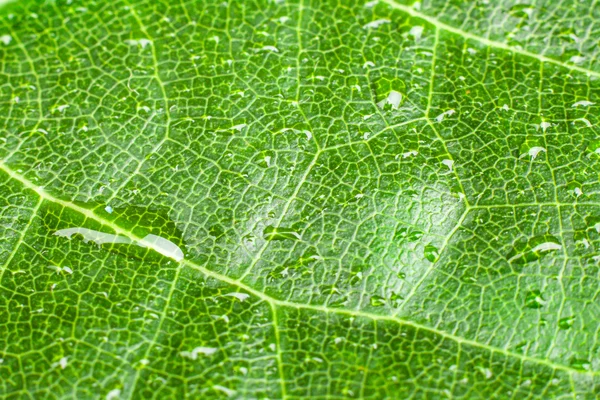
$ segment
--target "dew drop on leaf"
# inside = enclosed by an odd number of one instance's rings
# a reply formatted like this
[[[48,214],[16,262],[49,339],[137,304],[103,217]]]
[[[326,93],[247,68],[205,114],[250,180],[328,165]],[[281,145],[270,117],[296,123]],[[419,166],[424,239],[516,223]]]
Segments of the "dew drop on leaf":
[[[591,364],[588,360],[585,359],[575,358],[571,360],[571,366],[576,369],[586,371],[590,370]]]
[[[587,231],[583,230],[576,230],[573,234],[573,239],[577,247],[586,249],[590,248],[591,244],[590,243],[590,239]]]
[[[337,299],[330,302],[329,301],[329,306],[333,308],[342,308],[346,306],[348,301],[348,297],[346,296],[344,296]]]
[[[407,240],[405,241],[413,242],[418,240],[423,237],[424,233],[422,231],[406,227],[402,227],[397,230],[393,238],[398,241],[402,241]]]
[[[507,256],[508,262],[516,264],[525,264],[540,259],[545,254],[563,249],[559,239],[551,235],[542,235],[531,238],[527,241],[521,241],[515,244]]]
[[[355,285],[360,282],[361,282],[364,277],[363,270],[364,272],[365,266],[363,265],[357,265],[353,266],[350,272],[350,277],[349,281],[350,285]]]
[[[542,297],[542,293],[538,290],[534,290],[532,291],[527,292],[525,301],[525,305],[527,308],[538,309],[544,306],[546,303]]]
[[[488,368],[481,367],[477,367],[477,368],[486,379],[488,379],[492,378],[493,374],[493,372]]]
[[[574,181],[567,184],[567,189],[570,194],[576,197],[580,197],[583,193],[582,186],[579,182]]]
[[[532,14],[534,10],[534,6],[527,4],[518,4],[511,7],[508,12],[509,14],[510,15],[516,18],[520,18],[524,19],[529,18]]]
[[[594,230],[598,233],[600,233],[600,217],[595,216],[591,215],[593,216],[588,216],[585,218],[585,222],[588,228]]]
[[[370,299],[370,302],[371,306],[376,307],[380,307],[385,305],[385,303],[386,303],[384,298],[378,295],[372,295]]]
[[[595,139],[597,140],[592,140],[588,143],[586,151],[589,158],[592,154],[600,154],[600,139]]]
[[[396,306],[399,304],[401,300],[404,300],[404,297],[401,295],[394,292],[393,291],[391,297],[390,295],[390,300],[393,305]]]
[[[570,317],[565,317],[560,319],[558,322],[559,328],[564,330],[569,329],[573,326],[575,320],[575,316],[568,316]]]
[[[541,152],[546,152],[545,144],[541,138],[537,137],[528,137],[521,145],[519,149],[519,158],[528,161],[532,161],[536,159]]]
[[[323,285],[322,287],[321,285],[319,292],[322,294],[326,295],[335,294],[339,294],[340,292],[338,288],[334,285]]]
[[[433,263],[437,261],[439,257],[439,252],[438,248],[430,244],[425,246],[424,251],[424,255],[427,260]]]
[[[112,207],[108,211],[102,202],[86,202],[79,205],[109,222],[105,226],[89,218],[83,218],[77,213],[67,209],[58,204],[49,204],[41,211],[44,225],[51,235],[68,239],[78,239],[87,244],[94,244],[99,247],[120,255],[150,262],[159,262],[163,256],[180,262],[184,257],[184,245],[182,233],[168,216],[168,210],[163,208],[153,208],[138,206]],[[128,232],[127,236],[118,231]]]
[[[386,110],[394,110],[398,109],[405,99],[404,93],[406,85],[400,78],[384,78],[386,77],[377,79],[374,85],[375,94],[377,105],[380,108]]]

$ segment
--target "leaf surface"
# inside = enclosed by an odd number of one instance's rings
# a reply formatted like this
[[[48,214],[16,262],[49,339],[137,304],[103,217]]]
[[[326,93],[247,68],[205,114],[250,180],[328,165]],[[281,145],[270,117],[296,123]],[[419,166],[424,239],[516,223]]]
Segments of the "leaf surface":
[[[598,14],[592,1],[485,2],[426,0],[416,3],[388,0],[370,2],[314,1],[24,1],[5,4],[0,13],[0,394],[7,398],[372,398],[537,398],[593,399],[598,396],[600,189]]]

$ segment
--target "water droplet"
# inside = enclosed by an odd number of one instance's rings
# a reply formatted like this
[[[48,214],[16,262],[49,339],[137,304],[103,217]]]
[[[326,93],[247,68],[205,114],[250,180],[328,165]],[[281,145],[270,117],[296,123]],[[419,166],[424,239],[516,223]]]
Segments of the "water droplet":
[[[401,295],[394,292],[393,291],[391,297],[390,295],[390,300],[393,305],[396,306],[403,300],[404,300],[404,297]]]
[[[366,268],[364,265],[353,265],[350,272],[350,277],[349,281],[350,285],[354,285],[362,281],[364,277],[363,272]]]
[[[416,40],[414,41],[419,41],[421,37],[424,30],[424,27],[422,26],[413,26],[409,32],[409,35],[413,37]]]
[[[527,292],[525,301],[525,305],[527,308],[538,309],[544,306],[546,303],[543,298],[540,291],[538,290],[535,290]]]
[[[68,363],[68,357],[63,357],[59,360],[58,365],[62,368],[60,369],[65,369],[67,367]]]
[[[213,385],[212,388],[217,391],[224,393],[227,397],[231,397],[235,395],[237,393],[236,391],[220,385]]]
[[[283,278],[288,276],[290,272],[288,267],[280,266],[277,267],[268,273],[267,279],[268,283],[278,279]]]
[[[559,38],[564,42],[569,43],[576,43],[580,41],[580,38],[576,36],[574,29],[571,27],[564,27],[555,31],[554,35]]]
[[[363,28],[366,29],[371,29],[371,28],[375,29],[379,27],[384,24],[389,24],[391,21],[388,19],[379,19],[374,21],[373,21],[364,25]]]
[[[152,41],[147,39],[142,39],[144,38],[136,40],[130,39],[123,41],[127,44],[131,46],[141,46],[142,50],[143,49],[147,46],[152,44]]]
[[[343,296],[338,299],[329,302],[328,305],[330,307],[335,308],[346,307],[347,305],[348,300],[347,296]]]
[[[394,110],[398,109],[405,99],[404,93],[406,86],[402,80],[398,78],[391,78],[383,77],[376,81],[374,87],[377,106],[385,110]]]
[[[380,307],[385,305],[386,303],[384,298],[380,296],[376,295],[372,295],[370,299],[370,302],[371,306],[376,307]]]
[[[509,14],[510,15],[516,18],[520,18],[525,19],[530,17],[534,11],[535,10],[533,6],[528,4],[518,4],[511,7],[508,12]]]
[[[579,64],[584,62],[586,59],[587,58],[581,55],[574,55],[568,60],[571,62],[575,64]]]
[[[543,141],[537,137],[528,137],[523,144],[519,147],[519,158],[525,158],[530,157],[530,160],[534,160],[541,152],[546,152]]]
[[[540,259],[545,254],[554,251],[562,249],[559,239],[550,235],[544,235],[540,236],[537,236],[530,239],[526,242],[520,242],[516,244],[507,256],[508,262],[518,264],[523,264]]]
[[[118,399],[121,394],[121,390],[119,389],[114,389],[110,391],[109,391],[106,396],[105,399],[108,400]]]
[[[113,245],[120,244],[135,244],[141,247],[151,249],[157,252],[176,261],[181,261],[184,257],[182,250],[172,242],[167,239],[151,234],[149,234],[140,240],[133,240],[125,236],[107,233],[81,227],[73,227],[59,230],[53,233],[55,236],[64,237],[70,239],[74,236],[81,236],[84,243],[92,242],[98,245],[109,244]]]
[[[92,242],[99,245],[110,243],[111,244],[129,244],[133,241],[127,237],[98,231],[81,227],[72,227],[74,228],[69,228],[57,230],[54,234],[55,236],[64,237],[70,239],[73,235],[81,236],[84,243]]]
[[[410,242],[413,242],[418,240],[423,237],[424,233],[422,231],[406,227],[402,227],[397,230],[394,236],[394,240],[402,241],[406,240]]]
[[[67,266],[61,267],[53,265],[48,265],[47,268],[52,269],[50,270],[56,271],[57,274],[59,274],[62,272],[64,272],[72,275],[73,273],[72,269],[71,268]]]
[[[282,266],[278,266],[271,271],[268,276],[268,280],[271,281],[275,279],[285,278],[291,275],[299,272],[302,275],[309,275],[313,272],[312,268],[307,268],[310,264],[323,259],[317,253],[316,249],[314,247],[310,247],[296,260],[286,263]]]
[[[206,356],[208,356],[212,355],[218,351],[218,349],[216,348],[202,347],[197,347],[190,351],[182,351],[178,354],[182,357],[187,358],[193,360],[197,360],[198,356],[198,354],[202,354]]]
[[[289,264],[291,268],[297,268],[301,266],[306,266],[314,262],[318,261],[322,259],[322,257],[318,255],[316,248],[311,246],[305,250],[301,256],[294,262]]]
[[[455,114],[456,112],[454,109],[450,109],[438,115],[435,119],[438,123],[441,123],[446,117],[447,116],[451,116]]]
[[[600,154],[600,139],[596,139],[598,140],[594,140],[590,141],[587,147],[588,156],[595,153],[596,154]]]
[[[446,165],[449,169],[450,172],[454,171],[453,170],[454,161],[449,159],[444,159],[443,161],[442,159],[442,164]]]
[[[584,247],[583,248],[587,249],[591,246],[589,238],[587,231],[583,230],[576,230],[573,235],[573,239],[576,244],[578,248]]]
[[[399,272],[396,274],[398,278],[404,280],[406,278],[406,274],[403,272]]]
[[[76,204],[112,223],[112,227],[100,224],[78,212],[54,203],[45,204],[40,212],[45,227],[51,235],[70,239],[79,238],[85,243],[93,243],[111,252],[125,256],[141,259],[147,262],[159,262],[163,256],[180,261],[184,256],[184,245],[181,232],[169,217],[169,210],[165,208],[133,206],[119,207],[111,206],[108,211],[104,202],[81,202]],[[118,234],[113,230],[115,226],[120,228],[126,233]]]
[[[582,185],[578,182],[572,181],[574,182],[570,182],[567,186],[567,189],[570,193],[576,197],[580,197],[583,193],[582,189]]]
[[[338,288],[334,285],[325,285],[321,286],[319,291],[320,293],[325,295],[336,294],[340,294],[340,292]]]
[[[600,233],[600,217],[599,217],[592,215],[585,217],[586,226],[587,224],[588,228],[588,229],[592,229],[596,231],[598,233]]]
[[[583,370],[587,371],[590,370],[591,364],[588,360],[584,359],[574,358],[571,362],[571,366],[576,369],[579,370]]]
[[[575,108],[579,107],[579,106],[583,107],[587,107],[595,104],[595,103],[585,100],[581,101],[579,101],[573,104],[572,107]]]
[[[269,241],[278,240],[301,240],[300,234],[293,229],[288,228],[280,227],[267,226],[263,232],[265,239]]]
[[[565,317],[560,319],[558,322],[559,328],[564,330],[569,329],[573,326],[575,320],[575,316],[568,316],[570,317]]]
[[[438,248],[430,244],[429,244],[425,246],[424,251],[424,255],[427,260],[433,263],[437,261],[439,257],[439,252]]]
[[[143,239],[136,244],[143,247],[150,248],[159,253],[176,261],[181,261],[184,257],[183,251],[175,244],[167,239],[161,237],[153,234],[147,234]]]
[[[524,347],[528,345],[528,343],[527,341],[523,341],[518,343],[513,347],[517,350],[521,351],[523,348]]]
[[[490,379],[493,375],[492,371],[488,368],[481,367],[477,367],[478,370],[484,375],[486,379]]]

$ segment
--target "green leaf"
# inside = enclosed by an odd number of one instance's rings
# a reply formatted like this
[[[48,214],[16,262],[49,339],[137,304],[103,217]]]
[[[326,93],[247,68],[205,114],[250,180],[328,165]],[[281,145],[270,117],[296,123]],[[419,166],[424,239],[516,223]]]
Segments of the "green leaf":
[[[599,306],[600,252],[600,75],[597,4],[590,0],[493,1],[421,0],[339,1],[335,0],[165,1],[18,0],[1,6],[0,17],[0,398],[231,398],[240,399],[327,398],[594,399],[599,396],[600,372]]]

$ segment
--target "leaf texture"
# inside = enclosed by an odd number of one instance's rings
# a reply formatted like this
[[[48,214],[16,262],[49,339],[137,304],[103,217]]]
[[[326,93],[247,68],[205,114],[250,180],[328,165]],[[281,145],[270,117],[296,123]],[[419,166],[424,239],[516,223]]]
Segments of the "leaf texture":
[[[408,399],[596,399],[600,394],[599,320],[600,181],[598,8],[592,0],[491,1],[425,0],[416,3],[391,0],[348,2],[339,0],[163,1],[26,0],[5,4],[0,11],[0,395],[4,398],[63,398]]]

